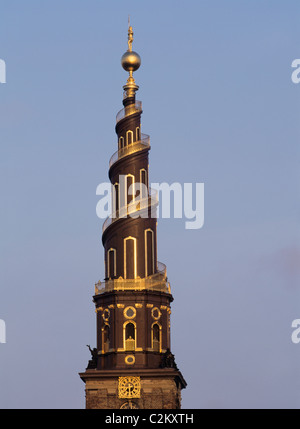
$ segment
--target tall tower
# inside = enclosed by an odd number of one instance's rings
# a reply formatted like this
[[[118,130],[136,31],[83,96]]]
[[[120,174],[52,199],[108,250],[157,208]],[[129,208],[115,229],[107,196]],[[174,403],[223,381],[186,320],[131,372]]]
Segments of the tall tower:
[[[105,257],[105,280],[95,285],[95,294],[93,298],[96,307],[97,329],[97,347],[90,350],[92,355],[85,372],[78,374],[85,383],[86,397],[86,408],[118,409],[123,408],[161,409],[168,408],[175,409],[181,407],[181,389],[186,387],[186,382],[177,367],[170,347],[170,306],[173,299],[167,277],[165,265],[157,261],[157,223],[156,210],[158,202],[157,195],[149,186],[149,163],[150,137],[141,133],[142,102],[136,100],[136,92],[138,88],[132,73],[139,68],[141,63],[140,56],[132,50],[133,34],[132,28],[129,24],[128,35],[128,50],[122,57],[121,62],[124,69],[130,73],[127,82],[123,87],[123,109],[117,114],[115,131],[117,135],[118,149],[112,156],[109,163],[109,178],[112,184],[112,215],[104,221],[102,232],[102,239]]]

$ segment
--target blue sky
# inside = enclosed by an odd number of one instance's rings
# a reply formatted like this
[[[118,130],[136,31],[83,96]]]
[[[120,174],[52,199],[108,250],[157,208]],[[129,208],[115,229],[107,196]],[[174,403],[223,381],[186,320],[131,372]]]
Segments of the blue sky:
[[[189,387],[183,392],[183,408],[237,408],[241,407],[300,408],[300,345],[291,342],[292,321],[300,317],[299,276],[299,104],[300,86],[291,82],[292,61],[300,57],[299,2],[293,1],[141,1],[60,0],[40,1],[2,0],[0,6],[0,57],[7,65],[7,83],[0,85],[0,161],[1,223],[0,318],[6,321],[8,343],[0,345],[0,408],[84,408],[84,385],[76,374],[85,369],[89,355],[86,344],[95,345],[95,314],[92,300],[93,284],[104,277],[103,252],[101,241],[101,221],[96,215],[96,185],[107,180],[109,158],[116,149],[115,115],[122,107],[122,87],[128,78],[120,64],[120,58],[127,48],[127,18],[129,13],[134,31],[134,48],[142,57],[142,66],[134,75],[140,88],[137,98],[143,102],[142,132],[151,136],[150,182],[203,182],[205,186],[205,222],[202,230],[185,230],[184,219],[160,219],[158,229],[158,256],[167,265],[174,301],[172,307],[172,350]]]

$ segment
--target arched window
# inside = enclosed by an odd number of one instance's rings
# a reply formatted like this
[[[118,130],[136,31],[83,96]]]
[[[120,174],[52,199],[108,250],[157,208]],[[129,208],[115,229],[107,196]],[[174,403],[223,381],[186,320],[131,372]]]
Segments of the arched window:
[[[133,132],[130,130],[129,129],[126,133],[126,137],[127,145],[132,144],[133,142]]]
[[[145,277],[149,276],[153,274],[154,274],[154,234],[152,230],[151,229],[150,229],[145,230]]]
[[[135,185],[134,176],[131,174],[127,174],[125,180],[125,205],[127,205],[134,199],[135,193]],[[129,191],[128,193],[130,187],[131,187],[131,191],[129,195]]]
[[[113,207],[112,211],[113,213],[113,217],[118,217],[117,214],[117,213],[119,209],[119,183],[115,183],[113,189]]]
[[[130,236],[124,239],[124,278],[127,279],[133,279],[137,277],[137,270],[136,249],[136,238]]]
[[[128,322],[124,324],[124,347],[126,351],[134,351],[136,347],[136,325],[133,323],[135,322]]]
[[[137,127],[136,130],[136,141],[140,141],[140,127]]]
[[[105,325],[102,331],[102,345],[103,343],[102,349],[103,353],[107,353],[109,350],[109,341],[110,343],[109,336],[109,325],[105,324]]]
[[[140,169],[140,183],[146,186],[147,188],[147,171],[144,169]],[[141,186],[141,198],[145,198],[147,197],[146,188],[143,186]]]
[[[112,248],[108,250],[107,259],[107,276],[109,279],[117,277],[116,276],[116,249]]]
[[[154,351],[160,352],[161,350],[161,328],[158,323],[154,323],[152,326],[152,347]]]
[[[122,149],[123,149],[124,145],[124,137],[121,136],[119,139],[119,150]]]

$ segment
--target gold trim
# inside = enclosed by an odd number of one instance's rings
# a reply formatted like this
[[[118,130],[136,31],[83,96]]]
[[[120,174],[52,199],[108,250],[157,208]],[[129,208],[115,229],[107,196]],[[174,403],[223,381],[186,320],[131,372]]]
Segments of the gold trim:
[[[153,304],[147,303],[146,306],[148,308],[152,308],[153,306]]]
[[[139,303],[135,303],[135,307],[138,308],[143,308],[143,304]]]
[[[123,304],[117,304],[117,308],[121,308],[121,309],[125,307],[125,305]]]

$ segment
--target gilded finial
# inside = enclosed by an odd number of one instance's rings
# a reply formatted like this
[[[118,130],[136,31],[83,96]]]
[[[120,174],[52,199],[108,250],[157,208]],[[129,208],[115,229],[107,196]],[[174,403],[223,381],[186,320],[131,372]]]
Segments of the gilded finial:
[[[133,30],[131,25],[130,27],[130,15],[128,15],[128,51],[131,52],[132,52],[133,35]]]
[[[139,55],[132,50],[133,36],[133,29],[130,23],[130,16],[128,16],[128,50],[122,55],[121,62],[122,66],[125,70],[129,72],[129,77],[127,81],[127,84],[123,87],[126,92],[126,97],[131,97],[135,95],[135,91],[137,91],[138,87],[135,83],[133,76],[133,72],[139,68],[141,64],[141,59]]]

